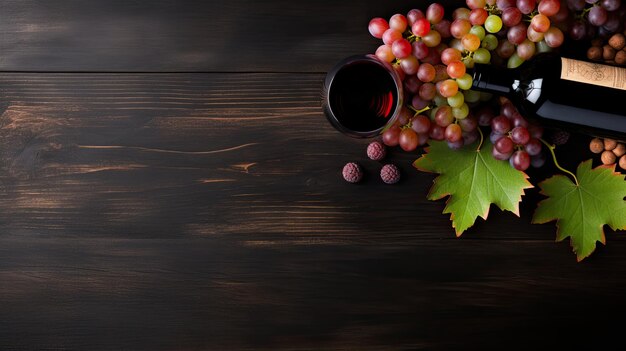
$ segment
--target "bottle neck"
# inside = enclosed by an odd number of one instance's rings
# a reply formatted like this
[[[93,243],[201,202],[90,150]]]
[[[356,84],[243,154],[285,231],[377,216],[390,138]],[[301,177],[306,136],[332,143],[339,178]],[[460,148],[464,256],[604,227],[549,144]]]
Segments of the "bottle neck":
[[[513,93],[513,84],[515,79],[512,71],[506,68],[502,68],[487,64],[475,64],[475,65],[471,73],[473,79],[472,88],[474,90],[503,95],[509,95]]]

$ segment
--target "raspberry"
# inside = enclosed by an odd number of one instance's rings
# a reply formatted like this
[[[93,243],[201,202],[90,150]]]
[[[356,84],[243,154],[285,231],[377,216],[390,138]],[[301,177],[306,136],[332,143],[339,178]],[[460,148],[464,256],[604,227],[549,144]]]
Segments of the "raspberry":
[[[375,142],[370,143],[367,148],[367,156],[371,159],[377,161],[379,161],[383,159],[386,155],[386,151],[385,147],[382,143],[378,141],[373,141]]]
[[[347,163],[343,168],[343,172],[342,170],[343,177],[347,182],[351,183],[355,183],[359,182],[362,178],[363,174],[359,165],[353,162],[349,162],[351,163]]]
[[[383,166],[380,173],[381,179],[387,184],[393,184],[397,183],[400,179],[400,172],[396,165],[390,164],[388,164]]]
[[[552,142],[556,145],[562,145],[566,144],[569,139],[570,135],[570,133],[566,131],[560,130],[558,130],[553,133],[552,138]]]

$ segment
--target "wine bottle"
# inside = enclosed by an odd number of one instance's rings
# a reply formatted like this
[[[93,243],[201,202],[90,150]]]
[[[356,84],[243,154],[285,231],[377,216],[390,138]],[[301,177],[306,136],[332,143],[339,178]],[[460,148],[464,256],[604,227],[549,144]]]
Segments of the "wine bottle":
[[[472,89],[507,96],[526,117],[537,119],[542,125],[569,130],[594,136],[616,139],[622,141],[626,141],[626,69],[560,57],[554,54],[541,54],[515,69],[510,69],[484,64],[476,64],[473,70],[473,85]]]

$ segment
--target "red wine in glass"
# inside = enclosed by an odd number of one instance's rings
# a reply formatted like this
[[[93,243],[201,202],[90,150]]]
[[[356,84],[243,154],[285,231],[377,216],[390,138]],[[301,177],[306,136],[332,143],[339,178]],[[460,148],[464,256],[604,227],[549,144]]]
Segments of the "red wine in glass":
[[[389,125],[395,122],[402,104],[402,85],[399,77],[393,68],[373,55],[351,56],[338,63],[328,74],[326,78],[323,93],[323,109],[329,121],[336,129],[350,136],[364,138],[377,136]]]

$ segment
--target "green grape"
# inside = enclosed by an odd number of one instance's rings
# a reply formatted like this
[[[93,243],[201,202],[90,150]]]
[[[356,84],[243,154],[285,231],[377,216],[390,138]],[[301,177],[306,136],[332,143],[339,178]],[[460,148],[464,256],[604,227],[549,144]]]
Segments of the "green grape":
[[[464,74],[464,75],[459,78],[456,79],[458,85],[460,89],[465,90],[467,90],[471,88],[473,80],[471,76],[467,73]]]
[[[485,37],[485,28],[484,30],[483,26],[475,25],[470,29],[470,33],[474,34],[475,35],[482,41]]]
[[[502,20],[499,15],[489,15],[485,21],[484,26],[487,31],[491,33],[495,33],[499,32],[502,28],[503,25]]]
[[[536,45],[536,49],[538,53],[544,53],[552,51],[552,48],[546,44],[545,40],[541,40],[534,45]]]
[[[464,97],[463,93],[459,91],[458,93],[453,96],[447,98],[448,105],[454,108],[457,108],[464,104]]]
[[[516,68],[520,66],[524,61],[517,53],[518,52],[514,52],[508,60],[507,63],[507,67],[510,68]]]
[[[461,40],[455,38],[450,41],[448,45],[450,46],[448,47],[454,48],[461,52],[465,50],[465,49]],[[383,44],[383,46],[387,46],[385,45]]]
[[[448,104],[447,98],[444,97],[438,94],[437,94],[433,100],[438,107],[445,106],[449,105]]]
[[[437,106],[429,110],[429,117],[431,121],[434,121],[436,114],[439,109],[439,106]]]
[[[492,34],[487,34],[483,40],[482,41],[481,46],[486,49],[491,51],[496,49],[498,45],[498,40],[496,36]]]
[[[487,49],[483,48],[478,48],[474,53],[473,58],[476,63],[485,64],[489,63],[491,59],[491,55],[489,51]]]
[[[465,103],[464,103],[459,107],[454,107],[452,108],[452,112],[453,116],[457,119],[463,119],[467,117],[469,113],[469,106]]]
[[[477,91],[471,90],[466,90],[462,93],[464,93],[464,97],[465,101],[469,103],[473,103],[477,102],[481,100],[481,93]]]
[[[473,58],[469,56],[467,56],[462,59],[462,62],[465,64],[466,68],[473,68],[475,63]]]

